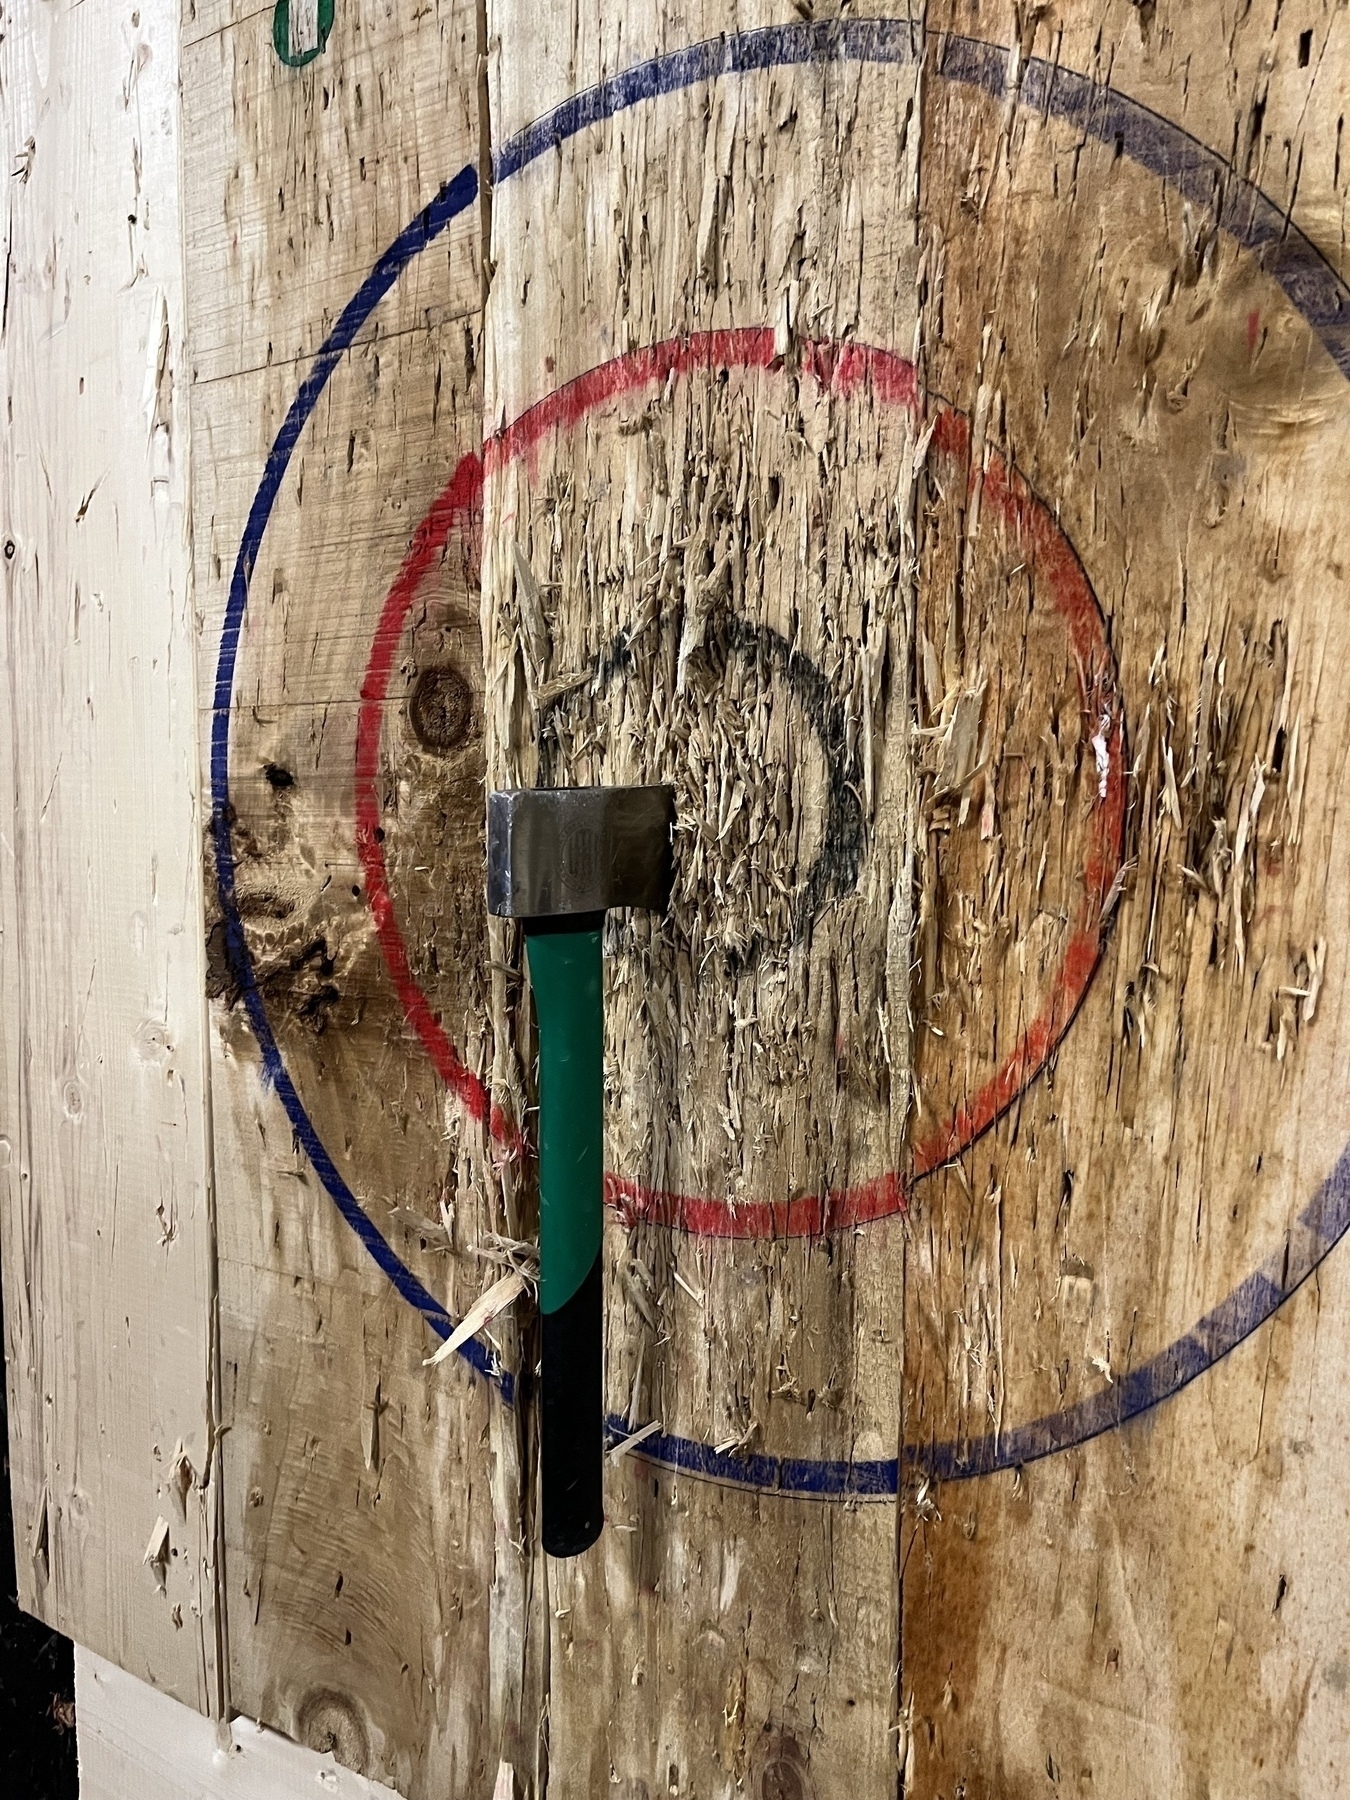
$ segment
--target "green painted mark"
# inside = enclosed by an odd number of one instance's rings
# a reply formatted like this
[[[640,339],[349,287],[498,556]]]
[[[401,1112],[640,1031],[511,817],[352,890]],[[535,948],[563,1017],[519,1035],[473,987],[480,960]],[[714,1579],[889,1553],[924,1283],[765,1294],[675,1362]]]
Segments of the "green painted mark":
[[[527,952],[539,1043],[539,1138],[541,1271],[540,1302],[544,1313],[557,1312],[577,1291],[599,1255],[602,1233],[603,1189],[603,1039],[601,923],[590,916],[564,927],[541,930],[535,923],[526,927]]]
[[[335,14],[335,0],[318,0],[317,20],[318,32],[318,44],[297,53],[292,51],[290,24],[290,0],[278,0],[274,13],[272,34],[274,48],[281,61],[289,67],[304,67],[318,56],[325,47],[333,26]]]

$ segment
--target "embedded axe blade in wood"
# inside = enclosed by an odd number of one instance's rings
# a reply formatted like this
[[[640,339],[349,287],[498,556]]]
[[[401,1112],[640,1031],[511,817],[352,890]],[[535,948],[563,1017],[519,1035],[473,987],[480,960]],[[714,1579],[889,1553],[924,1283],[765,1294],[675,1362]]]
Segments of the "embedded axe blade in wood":
[[[653,786],[502,791],[490,795],[488,817],[488,907],[494,914],[519,919],[524,926],[539,1045],[540,1294],[542,1321],[541,1431],[543,1546],[551,1556],[575,1556],[595,1542],[602,1529],[603,1409],[601,1250],[603,1190],[603,1012],[601,942],[605,911],[615,907],[666,911],[672,884],[673,788]]]

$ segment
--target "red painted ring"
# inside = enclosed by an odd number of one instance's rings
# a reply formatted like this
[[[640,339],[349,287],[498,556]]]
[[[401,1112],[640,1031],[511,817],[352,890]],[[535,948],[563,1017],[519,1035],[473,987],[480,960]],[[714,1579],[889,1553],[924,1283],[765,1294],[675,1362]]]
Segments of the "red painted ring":
[[[986,447],[984,468],[970,476],[981,483],[982,501],[1018,531],[1034,573],[1044,578],[1070,638],[1084,711],[1097,722],[1107,764],[1088,833],[1083,899],[1047,1002],[989,1081],[915,1145],[908,1175],[892,1171],[857,1186],[814,1196],[740,1203],[649,1188],[627,1177],[606,1173],[606,1198],[627,1222],[657,1222],[696,1235],[739,1238],[805,1236],[875,1221],[903,1211],[914,1182],[963,1154],[1037,1078],[1071,1026],[1101,960],[1106,930],[1105,905],[1122,867],[1126,795],[1124,706],[1104,617],[1078,556],[1048,507],[998,451]],[[773,329],[763,327],[696,334],[633,351],[592,369],[536,403],[486,441],[482,455],[465,455],[420,525],[382,607],[361,691],[355,766],[356,842],[381,950],[407,1021],[449,1089],[510,1156],[530,1152],[520,1126],[491,1102],[483,1084],[455,1050],[411,969],[388,881],[376,789],[382,717],[399,641],[420,585],[434,566],[450,531],[480,509],[484,480],[535,447],[547,433],[567,431],[603,401],[690,371],[780,367]],[[832,395],[862,390],[919,415],[926,405],[913,364],[882,348],[810,341],[797,345],[801,370]],[[938,452],[960,458],[969,452],[969,420],[940,400],[930,415]]]

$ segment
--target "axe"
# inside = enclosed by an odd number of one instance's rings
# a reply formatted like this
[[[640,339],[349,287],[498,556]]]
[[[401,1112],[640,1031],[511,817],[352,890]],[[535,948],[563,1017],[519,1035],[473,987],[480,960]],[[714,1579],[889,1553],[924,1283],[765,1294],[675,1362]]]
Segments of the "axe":
[[[556,1557],[576,1556],[596,1541],[603,1527],[603,1318],[601,1260],[603,1192],[603,1010],[601,945],[605,911],[615,907],[666,911],[672,884],[673,787],[651,786],[498,791],[488,797],[488,910],[523,924],[538,1037],[540,1235],[542,1534],[545,1551]]]

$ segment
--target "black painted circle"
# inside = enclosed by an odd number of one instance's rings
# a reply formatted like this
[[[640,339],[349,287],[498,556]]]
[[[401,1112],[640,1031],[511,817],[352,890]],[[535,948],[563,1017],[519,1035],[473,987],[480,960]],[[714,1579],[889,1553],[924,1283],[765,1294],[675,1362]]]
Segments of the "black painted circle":
[[[863,779],[860,748],[849,749],[844,705],[817,664],[777,631],[727,611],[710,626],[706,649],[724,658],[743,657],[766,677],[778,676],[804,714],[821,747],[828,779],[821,844],[802,884],[793,919],[793,942],[801,942],[826,905],[855,891],[865,848],[865,830],[860,797]],[[597,698],[632,671],[640,632],[620,633],[597,658],[591,681],[582,692]],[[546,786],[556,784],[558,757],[557,720],[570,696],[560,696],[543,713],[540,723],[540,765]],[[764,937],[756,936],[745,950],[728,956],[734,970],[752,967],[765,947]]]

